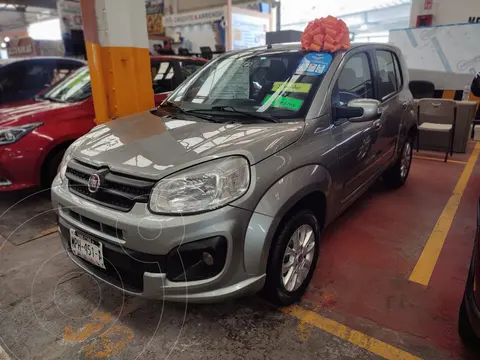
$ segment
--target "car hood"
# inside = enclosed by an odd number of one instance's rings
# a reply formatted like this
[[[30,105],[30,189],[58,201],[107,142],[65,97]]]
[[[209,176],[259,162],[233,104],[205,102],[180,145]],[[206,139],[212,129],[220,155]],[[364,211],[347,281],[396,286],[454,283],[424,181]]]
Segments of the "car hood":
[[[48,101],[37,101],[33,103],[24,105],[0,108],[0,127],[6,127],[23,125],[34,122],[43,121],[45,116],[49,116],[52,112],[57,111],[66,107],[71,107],[73,104],[65,103],[55,103]]]
[[[256,122],[252,124],[233,123],[227,124],[208,122],[187,117],[192,120],[181,120],[168,115],[164,116],[155,115],[150,112],[144,112],[112,121],[97,127],[75,143],[73,157],[78,160],[97,167],[106,166],[115,172],[152,179],[158,179],[168,174],[201,162],[224,156],[239,155],[245,156],[252,165],[274,154],[300,138],[305,124],[303,120],[286,123],[270,123]]]

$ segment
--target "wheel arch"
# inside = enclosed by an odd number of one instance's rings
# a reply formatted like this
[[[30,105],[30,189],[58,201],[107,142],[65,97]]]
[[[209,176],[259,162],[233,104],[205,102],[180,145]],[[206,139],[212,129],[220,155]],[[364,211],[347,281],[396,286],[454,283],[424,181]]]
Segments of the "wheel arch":
[[[76,139],[69,139],[58,143],[53,146],[46,154],[41,163],[39,174],[39,181],[42,187],[46,185],[46,179],[48,168],[49,161],[50,161],[59,153],[66,150]]]
[[[329,172],[323,167],[319,165],[307,165],[291,172],[275,182],[263,196],[254,211],[250,219],[245,238],[244,249],[244,265],[247,273],[254,275],[260,275],[265,273],[273,241],[283,222],[293,213],[301,208],[309,208],[315,213],[322,228],[329,221],[330,213],[329,197],[332,181]]]

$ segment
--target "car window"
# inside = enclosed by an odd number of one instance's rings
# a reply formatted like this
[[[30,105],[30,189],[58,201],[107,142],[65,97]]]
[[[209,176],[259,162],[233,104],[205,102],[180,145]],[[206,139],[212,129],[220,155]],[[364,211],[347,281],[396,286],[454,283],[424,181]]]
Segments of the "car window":
[[[398,90],[399,86],[397,83],[397,76],[395,70],[394,60],[393,55],[390,51],[378,50],[376,52],[376,57],[379,71],[378,76],[379,80],[378,89],[378,99],[381,100],[394,93]]]
[[[401,71],[401,67],[400,66],[399,61],[396,55],[392,53],[393,55],[395,69],[397,85],[397,90],[400,90],[403,86],[403,75]]]
[[[160,61],[162,62],[152,63],[152,75],[153,81],[152,79],[154,93],[158,93],[171,91],[175,88],[174,84],[175,76],[175,70],[172,62],[168,61]]]
[[[204,65],[203,63],[188,61],[180,61],[180,66],[182,70],[182,74],[184,79],[188,78],[190,76],[194,73]]]
[[[5,93],[12,93],[12,92],[24,90],[28,85],[25,74],[27,71],[27,66],[22,62],[18,62],[20,63],[15,63],[4,68],[4,70],[0,76],[0,92]]]
[[[56,61],[53,73],[52,85],[57,83],[74,72],[77,69],[83,65],[77,64],[79,63],[60,61]]]
[[[373,98],[373,94],[372,79],[368,56],[364,53],[359,53],[349,58],[341,71],[332,92],[332,103],[335,105],[346,105],[350,100],[359,99]]]
[[[31,85],[31,89],[35,89],[39,91],[47,87],[52,83],[54,75],[54,64],[44,62],[40,62],[27,67],[26,76],[26,81]]]
[[[216,59],[205,65],[185,82],[170,96],[169,100],[177,103],[187,110],[200,110],[215,111],[215,108],[229,107],[242,112],[264,114],[280,119],[300,119],[304,117],[318,88],[331,64],[332,55],[325,53],[311,53],[299,51],[280,51],[276,49],[269,49],[240,53],[236,53]]]
[[[63,81],[55,85],[41,96],[42,98],[53,101],[60,102],[76,102],[81,101],[91,96],[92,91],[91,90],[90,75],[88,67],[85,66],[68,77]]]

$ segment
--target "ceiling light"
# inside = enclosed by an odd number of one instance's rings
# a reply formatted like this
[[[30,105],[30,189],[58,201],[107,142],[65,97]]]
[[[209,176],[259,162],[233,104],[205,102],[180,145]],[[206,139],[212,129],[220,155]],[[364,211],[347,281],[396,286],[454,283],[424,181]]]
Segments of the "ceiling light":
[[[8,45],[4,42],[3,41],[0,45],[1,48],[6,48],[7,46]]]
[[[4,42],[8,43],[9,41],[10,43],[10,39],[8,36],[4,38]]]

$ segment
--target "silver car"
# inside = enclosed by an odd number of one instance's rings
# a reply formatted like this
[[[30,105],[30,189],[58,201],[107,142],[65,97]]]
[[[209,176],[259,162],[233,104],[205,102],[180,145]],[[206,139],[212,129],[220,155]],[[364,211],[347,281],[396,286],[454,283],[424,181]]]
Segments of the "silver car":
[[[230,53],[212,61],[179,86],[159,108],[118,119],[97,127],[74,143],[67,151],[52,187],[52,201],[58,216],[63,243],[73,261],[90,274],[130,294],[174,301],[210,302],[263,291],[275,304],[286,305],[299,300],[310,282],[317,262],[323,229],[380,177],[393,188],[403,185],[408,177],[412,155],[412,144],[417,132],[413,98],[408,88],[408,73],[400,51],[394,47],[380,44],[354,45],[349,50],[333,54],[304,52],[298,44],[279,44]]]

